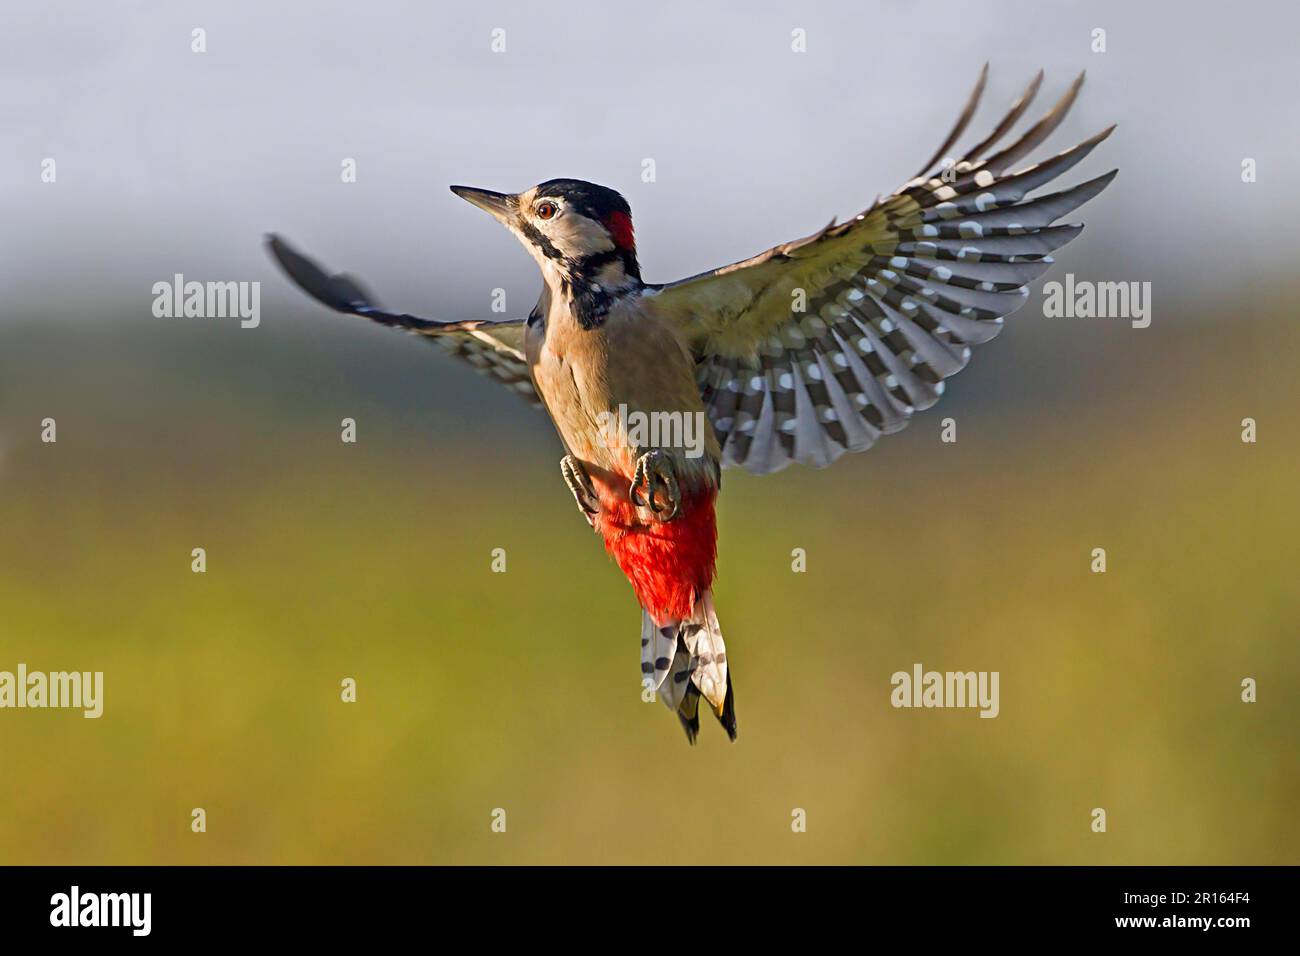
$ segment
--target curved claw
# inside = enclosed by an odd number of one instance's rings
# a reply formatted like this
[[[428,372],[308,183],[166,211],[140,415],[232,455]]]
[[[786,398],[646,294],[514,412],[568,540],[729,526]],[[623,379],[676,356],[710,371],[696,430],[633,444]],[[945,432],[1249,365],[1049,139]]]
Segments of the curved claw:
[[[656,507],[656,487],[651,487],[649,506],[656,514],[660,515],[662,521],[672,520],[677,514],[680,508],[681,497],[676,478],[671,469],[655,475],[661,482],[668,499],[668,506],[663,508]]]
[[[671,521],[680,511],[681,497],[679,487],[671,461],[662,450],[654,450],[644,454],[638,459],[629,495],[635,507],[649,509],[660,522]],[[658,503],[658,494],[661,489],[668,503],[662,506]]]
[[[579,461],[571,455],[566,455],[561,462],[562,475],[572,494],[579,508],[589,519],[599,512],[599,500],[588,476]]]

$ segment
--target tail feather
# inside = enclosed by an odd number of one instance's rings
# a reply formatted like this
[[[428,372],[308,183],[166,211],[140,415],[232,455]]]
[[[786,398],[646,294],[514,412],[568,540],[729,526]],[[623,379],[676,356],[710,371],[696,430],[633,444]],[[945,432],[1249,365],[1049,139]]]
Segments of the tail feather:
[[[700,695],[697,689],[692,685],[688,685],[685,692],[681,705],[677,710],[677,715],[686,733],[690,745],[695,745],[699,729],[698,706]]]
[[[734,693],[730,671],[728,671],[727,678],[726,692],[723,709],[718,719],[728,734],[730,740],[734,742],[737,737],[737,725],[735,712]]]
[[[716,715],[722,714],[727,684],[727,658],[720,626],[713,605],[711,592],[707,589],[698,595],[691,618],[681,624],[679,634],[693,658],[692,681],[713,708]]]
[[[659,628],[648,613],[643,611],[641,642],[641,667],[643,684],[649,680],[656,691],[660,689],[668,675],[674,658],[677,641],[676,626]]]
[[[689,690],[693,689],[690,680],[691,673],[690,656],[683,645],[677,643],[668,677],[662,683],[657,690],[660,700],[671,710],[678,710],[683,704]]]
[[[644,687],[653,686],[664,705],[676,712],[690,742],[695,742],[699,727],[698,712],[700,697],[706,700],[731,740],[735,741],[737,734],[734,697],[724,641],[713,604],[711,591],[705,589],[698,596],[689,618],[681,621],[671,621],[662,627],[658,627],[648,612],[643,610],[642,635],[642,678]]]

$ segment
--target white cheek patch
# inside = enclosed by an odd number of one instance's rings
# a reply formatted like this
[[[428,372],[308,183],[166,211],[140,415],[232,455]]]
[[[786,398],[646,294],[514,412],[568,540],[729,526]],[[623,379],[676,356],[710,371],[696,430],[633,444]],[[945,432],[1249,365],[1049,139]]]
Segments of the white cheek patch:
[[[566,257],[575,258],[608,251],[614,248],[613,242],[603,227],[586,217],[571,211],[565,211],[557,219],[539,224],[539,228]]]

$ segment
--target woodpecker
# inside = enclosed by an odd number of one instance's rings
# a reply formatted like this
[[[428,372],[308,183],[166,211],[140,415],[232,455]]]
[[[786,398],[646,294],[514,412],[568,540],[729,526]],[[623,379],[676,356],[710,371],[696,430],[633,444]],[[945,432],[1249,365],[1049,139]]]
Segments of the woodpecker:
[[[916,176],[854,217],[742,261],[671,283],[653,285],[642,280],[630,208],[619,192],[577,179],[553,179],[516,194],[452,185],[452,192],[485,211],[515,235],[536,261],[543,278],[542,294],[526,319],[439,321],[385,311],[354,279],[328,273],[276,235],[267,237],[271,254],[302,289],[326,306],[424,336],[490,374],[550,415],[565,449],[560,469],[581,513],[630,582],[642,609],[641,670],[643,685],[677,714],[691,744],[697,739],[701,697],[733,741],[737,731],[732,674],[713,599],[716,552],[715,506],[724,465],[764,475],[796,462],[825,467],[846,452],[864,450],[939,400],[947,379],[967,365],[972,347],[990,341],[1028,297],[1028,284],[1052,265],[1051,253],[1077,236],[1083,226],[1054,224],[1107,187],[1117,170],[1060,192],[1029,198],[1029,194],[1076,165],[1113,131],[1113,126],[1044,162],[1007,172],[1055,131],[1080,92],[1082,73],[1043,118],[995,153],[1036,96],[1044,75],[1039,72],[990,134],[955,160],[948,158],[977,109],[988,75],[987,63],[948,137]],[[622,429],[614,438],[598,423],[628,412],[692,415],[706,422],[699,454]]]

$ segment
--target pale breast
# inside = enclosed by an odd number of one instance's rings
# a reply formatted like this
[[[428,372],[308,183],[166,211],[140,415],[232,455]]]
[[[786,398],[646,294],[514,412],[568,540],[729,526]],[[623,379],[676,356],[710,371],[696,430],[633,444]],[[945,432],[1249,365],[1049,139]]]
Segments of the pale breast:
[[[660,447],[680,462],[683,478],[714,471],[720,453],[695,382],[693,360],[668,326],[660,322],[638,297],[615,304],[598,328],[584,330],[559,301],[550,310],[545,331],[530,329],[526,349],[534,382],[569,452],[595,467],[629,475],[640,452]]]

